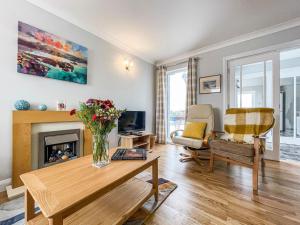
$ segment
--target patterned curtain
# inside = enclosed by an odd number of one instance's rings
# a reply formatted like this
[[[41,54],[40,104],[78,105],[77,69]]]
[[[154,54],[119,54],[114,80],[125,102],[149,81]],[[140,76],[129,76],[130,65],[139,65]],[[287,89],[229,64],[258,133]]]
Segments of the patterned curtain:
[[[157,142],[161,144],[165,144],[166,142],[166,84],[167,80],[166,73],[166,68],[163,66],[161,66],[157,68],[156,77],[156,128]]]
[[[197,70],[198,58],[189,58],[188,63],[188,67],[187,82],[186,107],[186,117],[187,115],[187,111],[189,106],[191,105],[195,105],[197,102]]]

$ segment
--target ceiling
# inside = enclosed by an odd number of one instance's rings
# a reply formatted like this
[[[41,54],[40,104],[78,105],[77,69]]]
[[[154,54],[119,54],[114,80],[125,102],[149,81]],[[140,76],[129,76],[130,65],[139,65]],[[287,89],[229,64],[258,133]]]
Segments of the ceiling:
[[[98,36],[150,62],[158,62],[183,54],[187,52],[227,40],[232,38],[294,19],[300,16],[300,4],[299,0],[87,0],[27,0],[30,2]]]

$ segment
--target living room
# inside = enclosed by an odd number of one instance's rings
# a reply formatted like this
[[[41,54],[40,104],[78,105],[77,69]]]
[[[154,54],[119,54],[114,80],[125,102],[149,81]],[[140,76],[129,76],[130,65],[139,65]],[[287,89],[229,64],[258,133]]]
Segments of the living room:
[[[300,5],[298,0],[278,0],[172,1],[168,0],[140,1],[96,1],[4,0],[1,5],[1,56],[3,78],[0,89],[2,100],[0,139],[0,225],[21,224],[221,224],[300,224],[300,99]]]

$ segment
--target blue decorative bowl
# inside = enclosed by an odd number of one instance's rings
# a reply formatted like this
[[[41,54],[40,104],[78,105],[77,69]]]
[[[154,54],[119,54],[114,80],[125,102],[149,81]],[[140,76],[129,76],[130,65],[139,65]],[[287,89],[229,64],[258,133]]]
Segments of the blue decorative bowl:
[[[43,104],[40,104],[38,107],[39,110],[42,111],[46,111],[47,109],[47,105]]]
[[[16,101],[14,105],[17,110],[29,110],[30,108],[30,103],[28,101],[24,100],[19,100],[17,101]]]

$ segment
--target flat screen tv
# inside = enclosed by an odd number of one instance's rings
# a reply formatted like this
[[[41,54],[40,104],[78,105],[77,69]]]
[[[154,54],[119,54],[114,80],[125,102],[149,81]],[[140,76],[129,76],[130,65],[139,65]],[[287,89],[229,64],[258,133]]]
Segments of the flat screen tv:
[[[124,111],[121,116],[118,120],[118,133],[124,134],[127,133],[140,131],[144,131],[145,129],[145,111]]]

